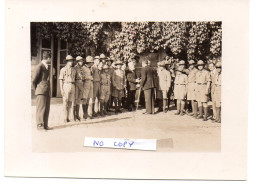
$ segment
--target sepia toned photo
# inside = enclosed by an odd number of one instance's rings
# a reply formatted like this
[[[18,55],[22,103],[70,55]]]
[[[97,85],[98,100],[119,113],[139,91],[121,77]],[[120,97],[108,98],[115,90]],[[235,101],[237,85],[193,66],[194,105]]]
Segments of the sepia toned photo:
[[[157,139],[156,152],[221,152],[221,102],[222,44],[222,21],[200,21],[188,22],[174,21],[170,22],[30,22],[31,65],[32,152],[79,152],[83,151],[98,152],[109,152],[120,151],[117,149],[84,147],[83,142],[85,137],[145,139]]]

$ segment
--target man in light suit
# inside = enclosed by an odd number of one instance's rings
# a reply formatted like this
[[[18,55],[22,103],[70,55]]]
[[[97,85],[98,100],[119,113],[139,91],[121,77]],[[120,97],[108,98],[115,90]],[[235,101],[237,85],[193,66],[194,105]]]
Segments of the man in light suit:
[[[42,60],[36,67],[32,79],[33,88],[35,89],[35,95],[37,96],[36,107],[36,116],[37,128],[44,128],[45,130],[49,130],[52,129],[48,127],[48,120],[50,108],[50,77],[49,79],[50,73],[50,67],[47,65],[51,63],[51,56],[50,52],[44,51]]]
[[[149,60],[146,60],[142,62],[141,77],[141,87],[143,88],[144,92],[145,100],[146,112],[142,114],[154,114],[154,110],[155,94],[154,96],[155,80],[154,81],[155,74],[154,69],[149,65],[147,65],[151,63],[150,62]]]

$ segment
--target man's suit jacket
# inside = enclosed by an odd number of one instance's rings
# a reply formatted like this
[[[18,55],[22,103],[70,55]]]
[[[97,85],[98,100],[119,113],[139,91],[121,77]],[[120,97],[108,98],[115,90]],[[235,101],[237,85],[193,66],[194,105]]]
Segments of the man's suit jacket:
[[[134,71],[129,71],[131,70],[127,71],[127,76],[126,74],[127,82],[127,88],[130,90],[136,90],[136,83],[137,85],[136,78],[137,80],[136,72]]]
[[[35,89],[35,95],[43,95],[50,96],[50,83],[49,79],[50,71],[49,69],[51,68],[48,68],[48,71],[42,62],[41,62],[36,66],[32,79],[33,88]]]
[[[143,91],[144,90],[150,89],[155,87],[155,77],[156,73],[155,75],[154,70],[152,67],[149,66],[145,66],[147,67],[143,67],[141,70],[141,77],[142,81],[141,82],[141,86],[143,87]]]

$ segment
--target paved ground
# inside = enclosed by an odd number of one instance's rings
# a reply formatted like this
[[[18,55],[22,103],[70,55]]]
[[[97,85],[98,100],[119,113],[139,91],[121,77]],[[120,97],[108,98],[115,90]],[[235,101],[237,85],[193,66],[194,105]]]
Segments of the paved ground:
[[[136,112],[125,112],[121,114],[79,122],[74,122],[64,125],[62,115],[63,111],[62,109],[61,100],[52,100],[50,112],[49,126],[54,128],[54,130],[47,131],[43,130],[37,130],[35,120],[35,107],[33,103],[32,108],[32,117],[33,139],[33,152],[62,152],[99,151],[112,152],[116,151],[133,152],[133,150],[129,150],[85,147],[83,145],[84,137],[122,138],[143,139],[157,139],[157,151],[164,152],[174,151],[177,152],[219,152],[221,149],[221,124],[212,123],[211,120],[204,122],[187,115],[181,116],[174,115],[175,110],[170,111],[166,114],[160,113],[153,115],[143,115],[144,109]]]

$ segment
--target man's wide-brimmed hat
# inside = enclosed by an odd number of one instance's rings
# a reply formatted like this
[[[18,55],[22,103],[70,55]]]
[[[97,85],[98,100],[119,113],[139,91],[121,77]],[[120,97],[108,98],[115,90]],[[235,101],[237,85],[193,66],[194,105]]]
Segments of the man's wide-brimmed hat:
[[[185,61],[183,60],[182,60],[178,62],[178,65],[185,65]]]
[[[85,61],[84,60],[81,56],[77,56],[76,59],[77,62],[81,61]]]
[[[66,62],[73,61],[73,57],[71,55],[67,55],[65,60]]]
[[[108,65],[104,65],[103,68],[104,69],[108,69],[109,68]]]
[[[222,66],[221,62],[217,62],[215,66],[217,68],[222,68]]]
[[[191,60],[187,63],[189,63],[189,65],[195,65],[195,61],[193,60]]]
[[[93,63],[94,61],[93,57],[91,56],[87,56],[86,59],[86,63]]]
[[[115,63],[115,65],[123,65],[123,63],[119,60],[118,59]]]
[[[101,54],[100,57],[100,59],[105,59],[107,57],[103,54]]]
[[[100,59],[100,57],[99,56],[95,56],[94,59]]]
[[[200,60],[199,60],[197,64],[197,66],[204,66],[205,65],[204,61]]]

